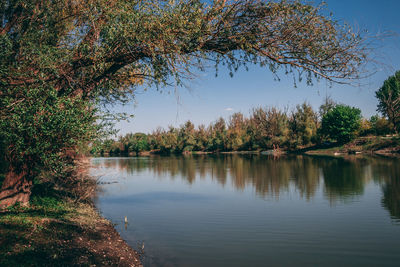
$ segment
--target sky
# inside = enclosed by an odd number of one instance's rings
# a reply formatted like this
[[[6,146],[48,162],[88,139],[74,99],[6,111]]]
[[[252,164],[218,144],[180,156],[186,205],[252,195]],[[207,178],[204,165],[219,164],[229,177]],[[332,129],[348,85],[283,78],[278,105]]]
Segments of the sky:
[[[215,77],[215,69],[211,68],[205,72],[199,73],[197,79],[188,83],[190,89],[182,88],[170,88],[161,92],[152,87],[146,91],[138,89],[135,100],[124,106],[117,106],[113,109],[117,112],[126,112],[135,116],[131,119],[117,123],[115,128],[119,130],[118,136],[131,132],[140,132],[149,133],[159,127],[166,128],[170,125],[177,127],[190,119],[197,127],[200,123],[207,125],[221,117],[226,119],[235,112],[241,112],[247,116],[252,108],[274,106],[291,110],[297,105],[307,101],[316,111],[328,94],[336,102],[360,108],[364,117],[368,118],[376,113],[377,100],[375,96],[375,92],[389,76],[394,74],[395,70],[400,70],[400,21],[399,17],[400,1],[396,0],[326,0],[327,5],[326,9],[332,12],[334,17],[340,21],[349,23],[355,29],[367,30],[370,36],[380,35],[385,32],[389,32],[391,36],[385,37],[375,49],[372,57],[376,59],[378,63],[369,66],[370,70],[374,70],[372,75],[360,81],[360,85],[346,85],[332,84],[322,80],[312,86],[307,86],[305,82],[299,83],[295,87],[291,76],[279,75],[280,81],[277,81],[267,68],[263,68],[256,66],[250,66],[248,71],[241,69],[231,78],[227,69],[220,69],[217,77]]]

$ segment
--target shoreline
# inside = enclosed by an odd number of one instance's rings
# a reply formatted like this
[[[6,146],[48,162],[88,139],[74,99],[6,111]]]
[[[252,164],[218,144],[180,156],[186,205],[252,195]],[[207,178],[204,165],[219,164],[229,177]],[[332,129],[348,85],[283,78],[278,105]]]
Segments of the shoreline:
[[[102,217],[99,211],[92,202],[86,204],[70,202],[49,196],[44,196],[32,201],[30,207],[22,207],[16,206],[12,207],[5,212],[0,212],[0,266],[58,266],[83,265],[114,266],[136,266],[141,267],[140,254],[124,241],[111,222]],[[400,157],[400,139],[397,137],[392,139],[382,138],[360,138],[343,145],[331,144],[327,146],[312,146],[292,151],[273,150],[259,151],[196,152],[182,153],[183,156],[192,155],[214,155],[223,154],[279,156],[284,154],[291,155],[330,156],[360,156],[373,155],[389,157]],[[144,153],[140,156],[150,156],[158,154]]]
[[[356,155],[360,154],[365,155],[377,155],[391,157],[400,157],[400,136],[394,136],[389,137],[379,136],[368,136],[366,137],[361,137],[357,138],[352,141],[345,144],[331,143],[324,145],[313,145],[296,149],[281,149],[273,150],[275,149],[263,150],[251,150],[247,151],[243,150],[227,151],[184,151],[180,153],[161,153],[157,150],[140,152],[137,156],[168,155],[216,155],[220,154],[259,155],[279,156],[284,154],[305,155],[327,155],[331,156],[348,155]],[[125,153],[113,154],[105,153],[102,155],[93,155],[91,156],[108,157],[136,157],[132,154],[123,154]]]
[[[93,204],[53,203],[49,201],[43,205],[32,205],[26,208],[20,207],[14,207],[6,211],[0,212],[0,264],[2,266],[93,266],[118,266],[141,267],[140,254],[126,243],[115,229],[111,222],[102,217]]]

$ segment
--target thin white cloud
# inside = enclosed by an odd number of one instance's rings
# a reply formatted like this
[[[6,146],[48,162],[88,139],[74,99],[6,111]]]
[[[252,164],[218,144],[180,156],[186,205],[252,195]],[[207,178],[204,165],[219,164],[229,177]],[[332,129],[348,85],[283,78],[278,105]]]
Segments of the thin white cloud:
[[[223,109],[226,111],[233,111],[233,108],[228,107],[228,108]]]

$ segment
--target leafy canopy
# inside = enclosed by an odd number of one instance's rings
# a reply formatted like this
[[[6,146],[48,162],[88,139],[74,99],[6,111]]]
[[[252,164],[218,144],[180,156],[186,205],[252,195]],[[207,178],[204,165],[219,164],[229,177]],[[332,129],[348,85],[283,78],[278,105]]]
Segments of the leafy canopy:
[[[376,92],[376,96],[379,102],[378,105],[378,111],[382,113],[383,115],[388,117],[390,122],[393,128],[397,133],[400,129],[400,71],[397,71],[394,75],[385,80],[381,88]]]
[[[360,128],[361,118],[361,110],[357,108],[344,105],[337,105],[332,109],[330,110],[323,116],[321,129],[322,133],[331,138],[341,143],[345,143],[352,140],[356,135],[357,130]]]
[[[295,1],[281,1],[241,0],[235,1],[215,0],[209,4],[199,0],[154,1],[146,0],[76,0],[41,1],[36,0],[6,0],[0,2],[0,134],[5,140],[7,155],[11,170],[19,170],[22,164],[28,170],[57,170],[60,163],[65,168],[67,151],[75,150],[95,136],[97,131],[98,113],[96,109],[102,103],[126,102],[134,96],[135,88],[142,84],[165,86],[175,83],[180,86],[184,80],[193,77],[193,70],[203,70],[211,63],[217,67],[223,63],[233,72],[249,63],[258,64],[275,73],[282,67],[288,72],[297,70],[300,77],[305,77],[308,83],[320,78],[341,82],[358,77],[358,69],[365,59],[365,51],[362,38],[345,26],[341,26],[330,17],[322,14],[321,8]],[[225,141],[221,138],[214,146],[219,146]],[[33,171],[30,176],[38,175]]]
[[[215,0],[211,5],[199,0],[157,1],[138,0],[134,1],[115,0],[111,1],[100,0],[78,1],[34,1],[8,0],[0,4],[0,11],[3,21],[0,31],[1,61],[0,81],[7,87],[32,86],[45,82],[54,85],[61,95],[81,95],[87,98],[103,97],[107,100],[120,99],[133,94],[132,87],[147,81],[152,84],[167,85],[173,79],[179,84],[183,78],[191,77],[192,67],[204,69],[204,62],[211,61],[217,65],[226,64],[233,72],[247,63],[261,64],[275,73],[281,66],[289,70],[297,69],[311,82],[313,77],[338,81],[357,77],[359,65],[364,61],[365,54],[361,37],[322,14],[320,8],[294,1],[269,2],[254,0],[243,0],[235,1]]]

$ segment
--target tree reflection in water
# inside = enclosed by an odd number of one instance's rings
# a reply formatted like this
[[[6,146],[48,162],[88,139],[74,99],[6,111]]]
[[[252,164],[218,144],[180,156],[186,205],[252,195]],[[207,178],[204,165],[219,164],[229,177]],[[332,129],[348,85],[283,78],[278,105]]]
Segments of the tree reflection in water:
[[[375,182],[382,186],[383,193],[382,204],[389,212],[393,218],[400,219],[400,160],[391,158],[350,156],[346,157],[298,156],[288,156],[274,157],[258,155],[248,155],[229,154],[225,155],[196,155],[174,156],[159,156],[113,159],[102,161],[103,166],[108,168],[112,167],[128,173],[134,173],[149,172],[160,179],[184,179],[187,183],[192,184],[198,179],[209,177],[214,181],[223,186],[230,181],[236,190],[243,190],[248,186],[253,187],[259,197],[270,197],[279,198],[280,194],[294,188],[300,195],[308,200],[313,198],[319,187],[323,186],[324,195],[333,204],[337,201],[348,201],[363,195],[365,186],[370,182]]]

